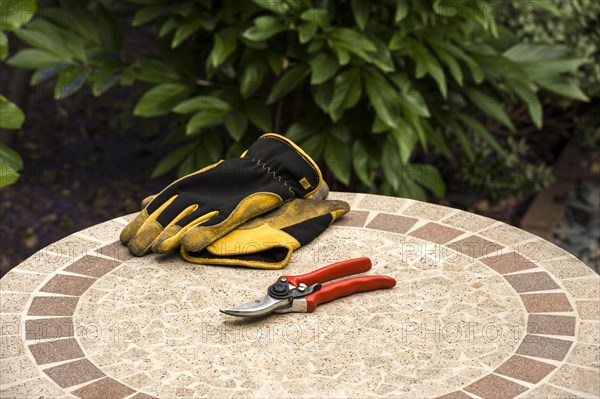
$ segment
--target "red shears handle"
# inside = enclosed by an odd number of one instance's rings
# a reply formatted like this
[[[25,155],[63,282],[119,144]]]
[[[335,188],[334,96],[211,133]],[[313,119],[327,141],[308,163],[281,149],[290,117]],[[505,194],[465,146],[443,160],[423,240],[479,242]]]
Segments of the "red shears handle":
[[[389,276],[367,276],[348,279],[322,286],[320,289],[304,297],[307,302],[307,313],[313,312],[318,305],[329,302],[338,298],[350,295],[356,293],[391,288],[396,285],[396,280]]]
[[[360,257],[335,263],[302,275],[290,276],[282,276],[279,278],[285,278],[294,286],[298,287],[300,283],[306,284],[308,286],[318,283],[323,283],[343,277],[356,274],[363,273],[371,269],[371,260],[366,257]]]

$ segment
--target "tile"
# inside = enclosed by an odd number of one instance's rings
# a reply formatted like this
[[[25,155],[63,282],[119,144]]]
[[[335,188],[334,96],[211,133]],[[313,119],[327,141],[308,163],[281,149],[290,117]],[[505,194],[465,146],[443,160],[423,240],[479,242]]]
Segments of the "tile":
[[[27,302],[29,298],[29,294],[23,293],[18,293],[0,292],[0,314],[13,313],[21,313]]]
[[[84,353],[76,340],[72,338],[67,338],[54,341],[45,342],[29,345],[29,349],[37,363],[41,365],[51,363],[84,357]]]
[[[494,372],[500,374],[531,383],[536,384],[540,381],[553,370],[555,369],[555,366],[539,361],[517,355],[514,355],[497,368]]]
[[[95,251],[98,253],[121,261],[125,261],[133,258],[133,255],[130,254],[126,246],[122,245],[120,241],[116,241]]]
[[[592,370],[585,368],[578,367],[573,365],[565,364],[556,372],[550,380],[549,383],[557,386],[576,390],[581,392],[585,392],[591,395],[598,395],[600,391],[600,375],[597,370]]]
[[[123,398],[132,394],[136,391],[109,377],[107,377],[91,383],[70,393],[82,399],[118,399]]]
[[[21,381],[22,381],[37,377],[40,374],[34,364],[25,356],[20,357],[0,360],[0,385],[6,385]]]
[[[482,262],[499,273],[502,274],[512,273],[537,267],[537,266],[522,256],[515,252],[510,252],[481,259]]]
[[[367,211],[351,210],[340,219],[336,220],[332,226],[342,226],[359,227],[363,227],[366,221],[369,214],[370,213]]]
[[[463,231],[448,227],[435,223],[429,223],[408,234],[410,235],[425,240],[434,242],[439,244],[443,244],[463,234]]]
[[[570,280],[563,280],[562,282],[565,287],[574,298],[579,299],[596,299],[600,298],[600,276],[596,275],[592,277],[587,277]]]
[[[500,225],[492,227],[488,229],[481,232],[480,235],[484,236],[504,245],[509,246],[534,238],[535,236],[521,229],[505,224],[500,224]]]
[[[450,214],[455,212],[455,209],[433,204],[421,202],[416,202],[410,206],[402,212],[403,215],[408,216],[416,217],[420,219],[439,220],[444,217]]]
[[[73,316],[79,297],[61,297],[39,296],[33,298],[32,302],[28,310],[28,315],[41,316]]]
[[[552,290],[560,288],[553,279],[545,272],[534,272],[532,273],[525,273],[506,275],[504,277],[509,283],[518,293],[539,291]]]
[[[456,391],[444,395],[436,397],[436,399],[470,399],[473,398],[465,393],[466,392],[461,391]]]
[[[73,337],[73,322],[71,317],[62,317],[60,318],[41,319],[31,320],[27,320],[25,325],[26,339],[29,340],[36,340],[57,338],[66,337]]]
[[[531,334],[558,335],[571,336],[575,336],[576,318],[571,316],[561,316],[537,314],[530,314],[528,317],[528,323],[527,332]]]
[[[393,197],[378,195],[368,195],[359,203],[358,208],[363,209],[379,211],[387,212],[391,212],[393,213],[399,211],[403,205],[407,200]]]
[[[41,377],[39,378],[31,379],[5,389],[0,390],[0,397],[10,399],[49,399],[64,398],[65,392],[58,387],[46,377]]]
[[[572,342],[566,340],[527,334],[523,340],[516,353],[533,357],[557,360],[563,360],[572,344]]]
[[[506,399],[513,398],[527,390],[526,387],[501,377],[493,374],[490,374],[463,388],[466,391],[475,394],[485,399]]]
[[[573,278],[587,276],[595,276],[595,272],[589,267],[579,260],[572,258],[566,258],[558,260],[542,262],[539,265],[549,271],[555,276],[561,279]]]
[[[43,273],[47,274],[52,273],[66,265],[71,261],[69,258],[53,254],[44,250],[42,250],[37,252],[27,259],[22,262],[17,266],[17,270],[27,270],[39,273]]]
[[[19,335],[5,335],[0,337],[0,359],[16,357],[25,355],[23,341]]]
[[[81,359],[75,361],[48,368],[43,370],[47,375],[61,387],[65,388],[80,384],[103,377],[106,375],[87,359]]]
[[[573,364],[585,366],[589,367],[600,368],[600,346],[598,341],[596,345],[581,343],[576,343],[575,346],[566,361]]]
[[[593,322],[580,322],[579,325],[578,338],[578,342],[587,343],[598,344],[600,341],[600,324]]]
[[[0,280],[0,290],[3,296],[5,291],[16,292],[20,292],[29,293],[35,290],[38,285],[46,278],[46,274],[42,274],[27,272],[20,272],[17,270],[13,270],[4,275]]]
[[[576,301],[576,305],[577,311],[582,320],[600,320],[600,301]]]
[[[80,231],[80,233],[87,235],[96,239],[103,242],[110,243],[115,242],[113,241],[118,240],[121,232],[125,226],[119,222],[112,220],[111,220],[95,225]]]
[[[525,393],[521,398],[534,399],[564,399],[568,398],[570,399],[574,398],[578,398],[579,396],[573,394],[549,385],[544,384],[533,389]]]
[[[497,244],[479,237],[475,236],[471,236],[466,238],[452,243],[447,245],[448,247],[453,249],[466,255],[473,259],[475,259],[497,252],[503,248],[503,247]]]
[[[0,340],[3,336],[12,335],[20,335],[23,327],[20,314],[0,313]],[[0,296],[3,295],[5,294],[0,294]]]
[[[141,393],[138,393],[132,397],[130,398],[133,399],[159,399],[155,397],[144,393],[139,392]]]
[[[383,213],[379,213],[366,227],[368,228],[398,233],[406,233],[417,221],[418,219],[401,216]]]
[[[491,226],[497,223],[497,221],[489,218],[466,212],[459,212],[459,213],[448,218],[442,220],[443,223],[466,231],[476,232],[482,230]]]
[[[103,245],[95,241],[72,235],[70,235],[54,243],[47,246],[44,250],[53,252],[60,255],[64,256],[72,261],[79,258],[98,247]]]
[[[539,240],[518,244],[511,247],[528,259],[535,263],[565,256],[572,257],[569,253],[553,244],[552,244],[545,240],[539,238]]]
[[[573,310],[566,295],[562,293],[548,293],[544,294],[521,294],[521,299],[526,309],[530,313],[557,312],[573,311]]]
[[[39,291],[68,295],[79,296],[85,292],[96,280],[92,278],[66,275],[62,274],[57,274],[48,281]]]
[[[74,273],[88,276],[98,278],[103,276],[121,264],[121,262],[119,261],[98,257],[96,256],[87,255],[68,266],[65,270]]]

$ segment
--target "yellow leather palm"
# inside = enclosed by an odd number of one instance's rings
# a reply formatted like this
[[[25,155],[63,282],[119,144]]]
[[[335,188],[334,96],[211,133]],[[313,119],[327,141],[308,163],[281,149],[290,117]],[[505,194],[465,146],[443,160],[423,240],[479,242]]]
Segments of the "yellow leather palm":
[[[181,252],[184,259],[190,262],[199,264],[241,266],[266,269],[280,269],[287,265],[294,251],[306,244],[319,235],[334,221],[349,211],[349,206],[346,202],[333,200],[317,200],[295,199],[286,203],[279,208],[249,221],[211,244],[199,252],[191,252],[182,245]]]

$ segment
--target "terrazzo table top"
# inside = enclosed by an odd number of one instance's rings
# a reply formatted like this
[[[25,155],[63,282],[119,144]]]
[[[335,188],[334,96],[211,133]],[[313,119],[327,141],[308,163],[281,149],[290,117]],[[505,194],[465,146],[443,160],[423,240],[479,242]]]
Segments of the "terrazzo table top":
[[[186,264],[175,254],[134,258],[117,241],[120,231],[134,215],[117,218],[74,234],[39,251],[0,280],[0,397],[5,398],[67,398],[292,397],[535,398],[598,397],[600,390],[600,277],[573,256],[544,240],[506,224],[458,210],[404,199],[352,193],[332,193],[330,197],[349,201],[353,210],[315,241],[298,251],[283,272]],[[302,274],[329,263],[366,255],[373,260],[372,274],[388,274],[399,281],[395,288],[350,296],[318,307],[313,314],[282,314],[257,320],[242,320],[218,313],[218,309],[259,297],[280,274]]]

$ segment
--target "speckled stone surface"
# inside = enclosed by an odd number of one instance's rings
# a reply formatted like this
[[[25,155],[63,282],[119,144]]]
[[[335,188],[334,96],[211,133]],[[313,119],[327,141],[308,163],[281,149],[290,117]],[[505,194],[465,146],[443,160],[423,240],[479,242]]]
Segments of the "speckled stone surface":
[[[192,265],[182,261],[177,254],[132,258],[117,241],[119,232],[133,215],[121,217],[76,233],[42,250],[8,273],[0,282],[0,398],[52,397],[111,398],[266,397],[403,397],[492,398],[597,397],[600,390],[600,278],[576,258],[536,236],[492,220],[452,209],[409,200],[352,193],[332,193],[330,197],[349,201],[353,211],[296,254],[284,271]],[[284,314],[256,320],[242,320],[218,313],[218,309],[258,297],[280,274],[302,274],[333,262],[366,255],[373,260],[372,274],[385,274],[398,279],[396,288],[349,296],[318,307],[313,314]]]

